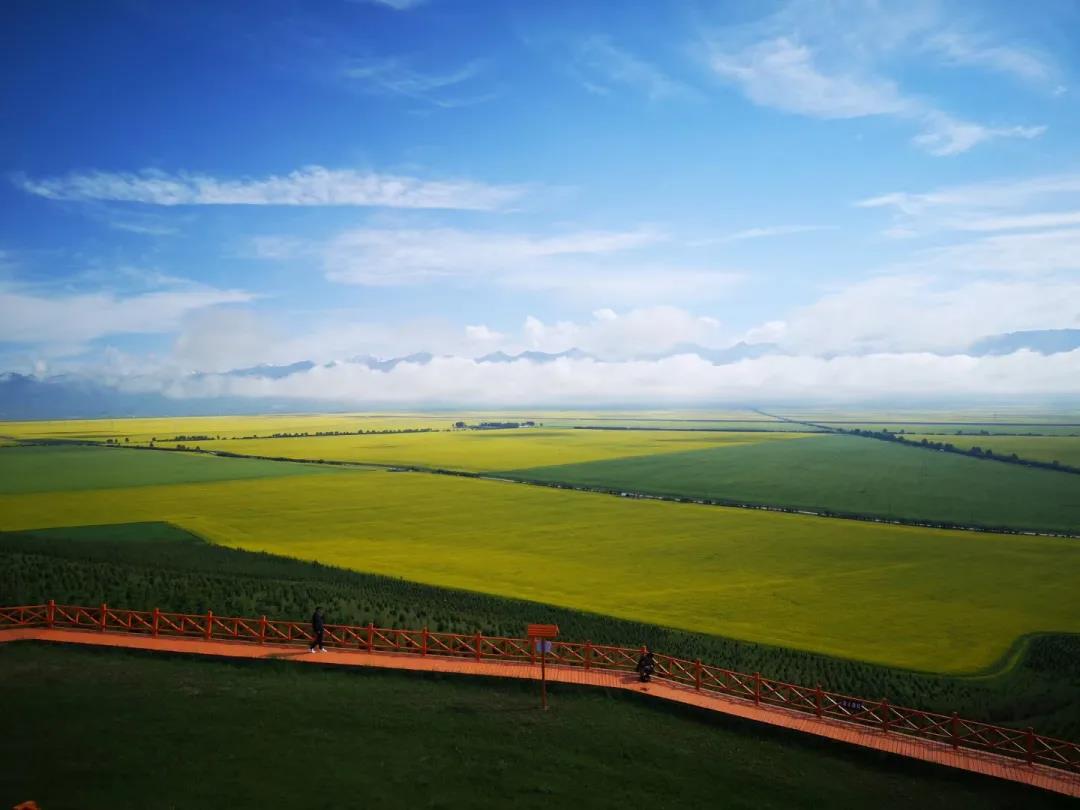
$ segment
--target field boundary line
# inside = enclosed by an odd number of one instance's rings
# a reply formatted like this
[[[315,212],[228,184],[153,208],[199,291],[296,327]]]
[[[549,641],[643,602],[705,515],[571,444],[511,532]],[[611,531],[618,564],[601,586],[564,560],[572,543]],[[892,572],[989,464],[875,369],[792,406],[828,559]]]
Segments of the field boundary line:
[[[640,649],[588,643],[554,641],[546,658],[561,682],[645,691],[654,696],[970,771],[992,775],[1080,797],[1080,744],[1036,734],[1033,729],[1019,730],[891,704],[887,699],[872,700],[789,683],[655,653],[655,681],[646,686],[637,682],[634,674]],[[117,609],[104,604],[96,607],[61,605],[53,601],[40,605],[0,607],[0,641],[30,639],[256,658],[281,657],[333,663],[535,679],[539,674],[538,651],[533,639],[463,634],[366,626],[326,625],[326,644],[334,658],[304,652],[314,638],[305,622],[195,614]]]

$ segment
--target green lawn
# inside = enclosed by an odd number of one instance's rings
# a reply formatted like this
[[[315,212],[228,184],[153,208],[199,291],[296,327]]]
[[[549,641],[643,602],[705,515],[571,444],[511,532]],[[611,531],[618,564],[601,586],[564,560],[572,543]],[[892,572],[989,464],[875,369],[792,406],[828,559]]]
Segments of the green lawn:
[[[332,474],[338,471],[332,467],[242,459],[220,459],[209,456],[133,449],[77,446],[32,446],[4,449],[0,462],[0,494],[123,488],[144,486],[304,475]]]
[[[534,684],[385,672],[324,669],[284,662],[235,662],[17,643],[0,647],[0,687],[5,697],[5,734],[0,735],[0,797],[8,806],[31,798],[48,810],[108,807],[166,808],[367,807],[390,808],[710,807],[741,808],[1032,808],[1072,806],[1064,797],[744,723],[585,688],[552,687],[552,711],[538,711]]]
[[[506,474],[524,479],[660,494],[788,506],[798,508],[994,527],[1080,532],[1080,476],[1018,466],[858,437],[832,435],[733,447],[538,468],[512,470]]]

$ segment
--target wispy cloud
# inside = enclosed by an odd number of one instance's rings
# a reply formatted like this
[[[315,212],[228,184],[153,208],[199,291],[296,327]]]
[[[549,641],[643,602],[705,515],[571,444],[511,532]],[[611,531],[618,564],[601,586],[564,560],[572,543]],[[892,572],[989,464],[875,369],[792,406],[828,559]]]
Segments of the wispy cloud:
[[[973,33],[945,17],[944,11],[932,3],[909,3],[894,5],[839,3],[824,4],[791,0],[774,13],[745,26],[715,30],[706,36],[708,62],[715,75],[736,87],[755,104],[795,114],[824,119],[854,119],[881,115],[908,122],[920,129],[911,142],[934,156],[951,156],[996,139],[1033,139],[1045,133],[1045,126],[974,122],[957,117],[936,101],[904,90],[894,77],[896,64],[917,63],[924,69],[928,62],[948,66],[964,65],[1019,76],[1031,81],[1049,81],[1056,75],[1053,66],[1034,51],[1005,43],[990,35]]]
[[[574,60],[574,67],[586,88],[594,92],[608,93],[613,85],[625,86],[642,93],[652,100],[661,100],[671,98],[695,98],[700,96],[697,90],[682,82],[673,79],[655,65],[613,44],[610,38],[605,36],[595,36],[587,39],[578,47]]]
[[[938,55],[947,64],[985,69],[1035,83],[1053,83],[1056,87],[1058,70],[1045,56],[1031,49],[998,43],[986,35],[975,35],[959,31],[945,31],[929,37],[926,42],[926,50]]]
[[[273,175],[263,178],[222,179],[205,175],[145,170],[135,173],[90,172],[40,179],[16,176],[14,183],[28,193],[54,200],[127,202],[167,206],[194,205],[360,206],[439,209],[491,210],[500,208],[523,194],[521,187],[497,186],[463,180],[429,180],[412,177],[312,166],[283,175]]]
[[[422,229],[379,229],[363,228],[341,234],[324,248],[323,253],[328,279],[343,283],[373,285],[402,285],[452,277],[471,277],[495,274],[509,274],[528,265],[559,257],[604,255],[633,249],[655,243],[663,238],[658,232],[646,229],[619,232],[583,231],[544,237],[524,234],[470,231],[448,228]]]
[[[717,75],[739,87],[748,98],[756,104],[806,116],[827,119],[849,119],[876,116],[889,116],[918,123],[924,130],[913,138],[913,143],[934,156],[950,156],[964,152],[981,143],[1000,138],[1033,139],[1047,131],[1045,126],[1017,126],[993,127],[958,119],[935,108],[923,100],[904,94],[896,83],[856,64],[827,68],[818,63],[815,52],[807,45],[790,37],[782,36],[759,42],[736,52],[714,51],[709,64]]]
[[[908,114],[912,103],[903,97],[895,83],[886,79],[850,72],[826,71],[816,64],[813,52],[809,47],[792,38],[782,36],[756,43],[738,52],[715,51],[710,60],[711,67],[718,76],[735,84],[756,104],[799,114],[826,119],[858,118],[867,116]]]
[[[486,64],[481,60],[474,60],[459,68],[439,73],[422,72],[410,66],[400,57],[353,60],[343,72],[343,76],[372,92],[405,97],[446,109],[474,105],[494,99],[497,94],[489,92],[462,93],[463,85],[468,85],[483,73]]]
[[[757,227],[709,238],[694,240],[687,243],[690,247],[696,247],[758,239],[780,237],[804,233],[831,230],[836,230],[835,226],[809,225],[789,225],[785,226]]]
[[[404,11],[419,7],[424,4],[427,0],[350,0],[350,2],[362,4],[377,5],[383,6],[398,11]]]
[[[1047,259],[1052,257],[1044,252],[1052,244],[1061,244],[1069,250],[1067,235],[1050,236],[1055,230],[1080,224],[1080,173],[1066,172],[1058,174],[946,187],[923,192],[894,191],[861,200],[855,205],[869,209],[881,209],[892,214],[890,227],[885,230],[885,235],[911,237],[951,231],[961,233],[982,232],[1031,231],[1041,232],[1040,255]],[[1006,247],[1020,244],[1016,239],[1003,243],[988,243],[983,247],[971,250],[968,255],[986,255],[997,268],[1010,256],[1026,268],[1031,263],[1011,250],[997,257],[992,256],[993,244]],[[1060,266],[1060,259],[1054,259],[1053,266]],[[1030,234],[1026,239],[1032,240],[1036,237]],[[1033,249],[1035,241],[1028,241]]]

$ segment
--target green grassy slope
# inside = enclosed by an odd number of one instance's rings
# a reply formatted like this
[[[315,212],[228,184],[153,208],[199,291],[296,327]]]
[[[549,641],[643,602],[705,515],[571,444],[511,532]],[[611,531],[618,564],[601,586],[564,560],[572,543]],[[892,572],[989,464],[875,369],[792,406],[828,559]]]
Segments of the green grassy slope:
[[[106,489],[159,485],[304,475],[333,474],[339,471],[333,467],[243,459],[222,459],[192,454],[116,448],[59,446],[5,448],[0,465],[0,494]]]
[[[307,619],[314,604],[322,604],[332,622],[361,625],[373,621],[378,625],[517,636],[528,622],[547,621],[559,624],[565,639],[627,645],[646,643],[655,649],[690,660],[701,660],[794,683],[821,684],[833,690],[869,697],[887,696],[892,702],[1021,727],[1032,726],[1047,734],[1080,740],[1080,666],[1080,636],[1037,636],[1024,643],[989,676],[955,677],[919,674],[798,651],[663,628],[519,600],[417,584],[403,580],[358,573],[274,555],[258,554],[211,545],[168,524],[134,524],[59,529],[0,535],[0,603],[40,603],[52,597],[63,603],[98,605],[103,601],[121,607],[200,613],[212,608],[217,614]]]
[[[712,450],[708,449],[652,456],[509,471],[506,475],[528,480],[637,491],[658,494],[779,505],[807,509],[1017,529],[1080,532],[1080,477],[849,436],[825,436]]]
[[[1066,800],[1048,793],[849,748],[597,690],[553,686],[551,712],[538,712],[533,684],[381,672],[322,669],[282,662],[234,662],[18,643],[0,648],[0,688],[5,696],[5,725],[19,732],[0,735],[0,796],[10,804],[32,798],[50,810],[94,807],[183,808],[346,807],[417,808],[638,807],[815,808],[819,807],[944,808],[1065,807]]]

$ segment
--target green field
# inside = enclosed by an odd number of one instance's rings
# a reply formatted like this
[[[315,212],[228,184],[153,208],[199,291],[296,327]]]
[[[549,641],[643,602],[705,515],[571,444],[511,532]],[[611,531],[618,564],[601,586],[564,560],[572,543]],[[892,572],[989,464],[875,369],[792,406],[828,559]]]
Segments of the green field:
[[[0,795],[8,806],[32,798],[45,808],[136,807],[145,810],[185,807],[553,807],[708,807],[731,807],[1032,808],[1070,806],[1067,799],[1049,793],[806,738],[695,711],[666,707],[635,696],[554,685],[550,712],[537,712],[534,684],[304,666],[288,662],[233,662],[17,643],[0,647],[0,680],[7,728],[19,732],[0,735]]]
[[[250,616],[264,615],[307,621],[314,602],[322,606],[333,623],[403,627],[518,637],[527,623],[540,620],[558,624],[563,638],[619,645],[642,644],[686,660],[699,660],[792,683],[819,684],[844,694],[887,697],[894,702],[1021,728],[1031,726],[1046,734],[1067,739],[1080,739],[1080,707],[1074,699],[1080,684],[1076,663],[1080,658],[1080,635],[1040,636],[1026,639],[992,673],[975,677],[955,677],[914,673],[803,652],[665,628],[527,601],[423,585],[395,578],[360,573],[279,556],[230,549],[208,543],[165,523],[47,529],[25,534],[0,533],[0,602],[37,605],[53,598],[61,604],[99,605],[104,602],[135,609]]]
[[[1008,456],[1015,454],[1021,459],[1033,460],[1049,463],[1056,461],[1063,465],[1080,468],[1080,436],[968,436],[921,434],[904,435],[908,441],[917,442],[924,438],[930,441],[947,442],[962,450],[968,450],[974,447],[991,450],[995,455]]]
[[[157,452],[118,448],[67,446],[6,448],[0,462],[0,494],[106,489],[289,476],[335,474],[338,469],[324,466],[273,462],[250,459],[218,459],[203,455]]]
[[[522,598],[655,624],[927,671],[968,672],[990,668],[1019,637],[1035,632],[1080,631],[1080,546],[1073,540],[955,532],[612,497],[430,474],[356,470],[325,474],[161,486],[0,495],[0,530],[148,521],[167,521],[222,545],[268,551],[431,584]],[[153,454],[128,450],[134,464]],[[934,455],[901,447],[914,455]]]
[[[788,506],[802,509],[1019,529],[1080,532],[1080,476],[1012,465],[852,436],[830,435],[728,448],[721,451],[707,450],[532,469],[516,469],[506,474],[523,479],[658,494]]]

